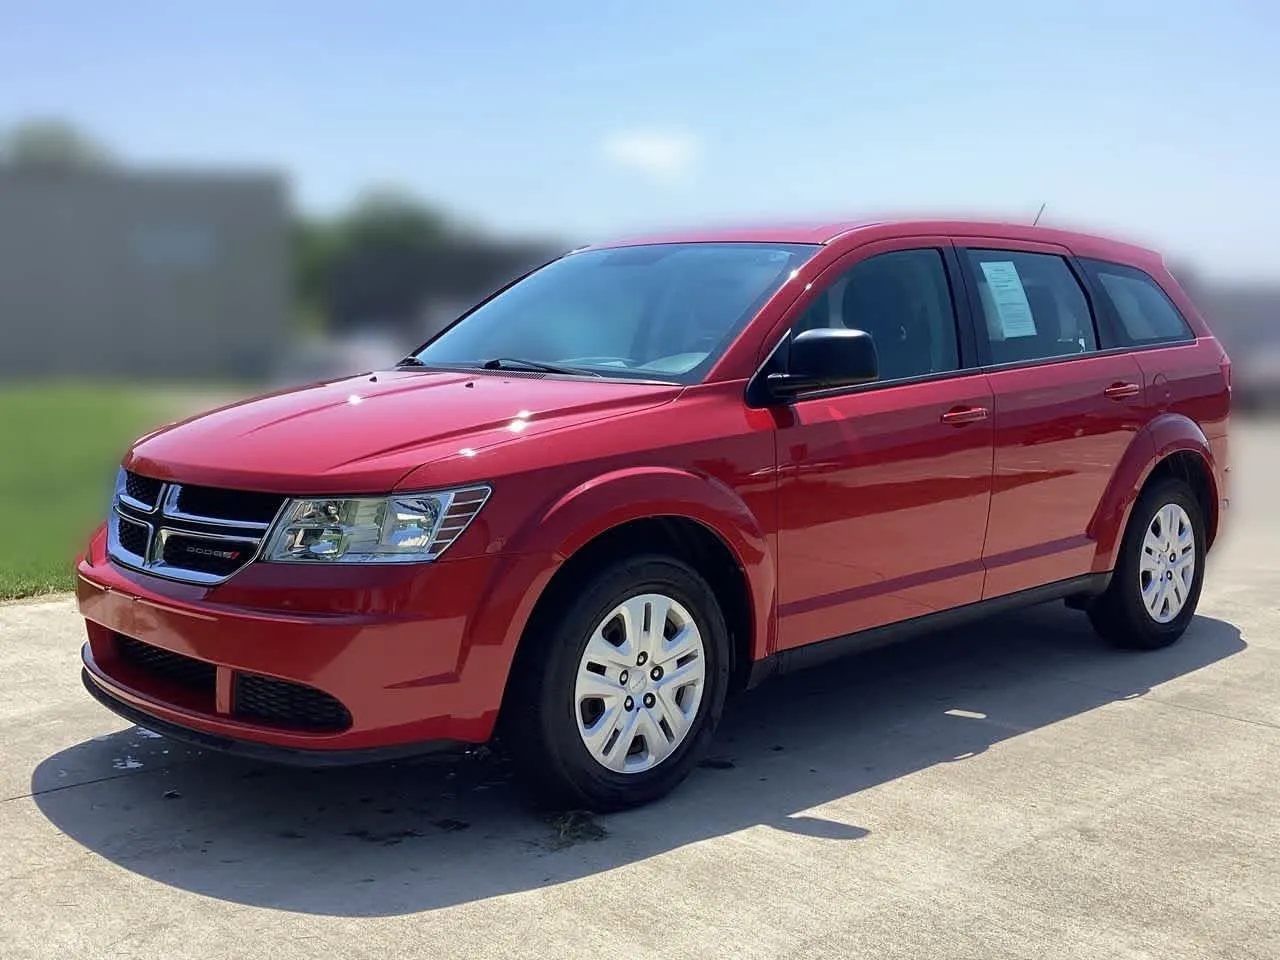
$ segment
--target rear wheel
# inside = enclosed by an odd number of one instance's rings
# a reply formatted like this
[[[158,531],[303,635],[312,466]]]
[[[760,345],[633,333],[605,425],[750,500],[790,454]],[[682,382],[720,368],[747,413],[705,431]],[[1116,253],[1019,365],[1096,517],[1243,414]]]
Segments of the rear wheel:
[[[1134,507],[1108,590],[1090,607],[1089,616],[1098,633],[1118,646],[1151,650],[1171,644],[1184,633],[1195,613],[1202,587],[1206,545],[1204,516],[1193,490],[1183,480],[1171,478],[1160,481],[1142,493]]]
[[[537,793],[554,802],[603,811],[637,805],[661,797],[684,779],[711,738],[723,707],[729,679],[729,634],[714,594],[698,572],[672,557],[653,555],[623,561],[597,574],[572,595],[563,595],[540,612],[527,634],[512,678],[504,725],[514,758]]]

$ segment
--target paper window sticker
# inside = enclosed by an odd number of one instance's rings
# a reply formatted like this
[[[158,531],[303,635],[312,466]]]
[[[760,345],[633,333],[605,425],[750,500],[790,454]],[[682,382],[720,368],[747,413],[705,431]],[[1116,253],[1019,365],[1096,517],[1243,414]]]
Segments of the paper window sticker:
[[[1035,336],[1037,331],[1025,290],[1013,262],[1005,261],[983,261],[980,265],[986,280],[1004,339],[1012,339]]]
[[[995,305],[987,283],[981,283],[978,287],[984,321],[989,339],[994,342],[1003,342],[1005,338],[997,316]]]

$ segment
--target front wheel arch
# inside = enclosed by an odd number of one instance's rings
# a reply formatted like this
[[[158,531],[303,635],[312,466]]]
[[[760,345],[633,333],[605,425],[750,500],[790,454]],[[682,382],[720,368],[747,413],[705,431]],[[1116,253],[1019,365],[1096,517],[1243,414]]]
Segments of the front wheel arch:
[[[512,671],[523,669],[522,657],[528,657],[531,646],[526,640],[540,629],[549,613],[559,608],[584,577],[630,555],[651,554],[670,556],[687,564],[706,580],[716,597],[730,633],[731,689],[740,689],[745,686],[752,662],[756,623],[750,582],[731,548],[719,534],[700,522],[679,514],[636,519],[611,527],[581,545],[556,571],[539,596],[523,628],[512,664]],[[508,683],[499,718],[500,725],[508,704],[510,687]]]

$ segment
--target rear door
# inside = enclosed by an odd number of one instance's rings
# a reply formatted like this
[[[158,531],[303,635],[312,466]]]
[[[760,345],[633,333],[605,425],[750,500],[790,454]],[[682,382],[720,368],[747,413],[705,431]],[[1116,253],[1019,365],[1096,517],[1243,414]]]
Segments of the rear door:
[[[1228,383],[1224,365],[1229,362],[1219,344],[1209,336],[1199,340],[1182,312],[1156,278],[1139,268],[1102,260],[1081,258],[1079,263],[1089,281],[1102,315],[1104,345],[1130,351],[1143,372],[1148,398],[1155,411],[1169,410],[1189,417],[1200,425],[1210,439],[1225,431],[1229,406]]]
[[[1141,368],[1129,352],[1102,352],[1093,303],[1069,251],[1056,245],[964,238],[959,255],[977,327],[979,351],[993,391],[995,439],[995,474],[983,559],[987,572],[983,598],[996,597],[1090,573],[1097,547],[1086,531],[1119,461],[1148,414]]]
[[[1104,345],[1131,351],[1144,376],[1144,385],[1153,416],[1168,412],[1188,417],[1200,426],[1213,451],[1220,497],[1227,498],[1228,424],[1231,402],[1229,356],[1213,336],[1198,336],[1165,285],[1178,292],[1176,281],[1164,268],[1156,269],[1161,278],[1136,267],[1098,259],[1081,258],[1078,262],[1088,281],[1099,309]]]
[[[785,363],[785,347],[792,333],[820,325],[861,329],[873,335],[879,359],[879,382],[799,398],[779,416],[777,435],[779,471],[778,503],[779,645],[785,649],[943,610],[980,600],[983,577],[981,554],[991,490],[992,450],[991,391],[977,364],[964,298],[959,324],[952,289],[962,290],[951,244],[946,238],[918,237],[872,244],[854,251],[827,272],[803,304],[774,357]]]

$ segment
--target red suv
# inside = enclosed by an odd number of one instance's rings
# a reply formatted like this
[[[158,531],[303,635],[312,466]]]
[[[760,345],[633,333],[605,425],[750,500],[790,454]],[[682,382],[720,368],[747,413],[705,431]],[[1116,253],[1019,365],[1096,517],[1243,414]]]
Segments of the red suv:
[[[648,801],[675,787],[710,740],[728,695],[773,675],[871,645],[1006,608],[1061,598],[1085,611],[1104,638],[1128,647],[1159,648],[1183,634],[1197,606],[1206,558],[1225,511],[1230,360],[1156,253],[1093,237],[1025,226],[925,221],[750,229],[602,245],[575,251],[516,281],[464,315],[396,367],[231,405],[143,437],[123,461],[110,518],[79,564],[79,604],[87,623],[84,684],[107,707],[148,728],[223,750],[312,764],[360,762],[500,736],[537,785],[568,802],[603,810]]]

